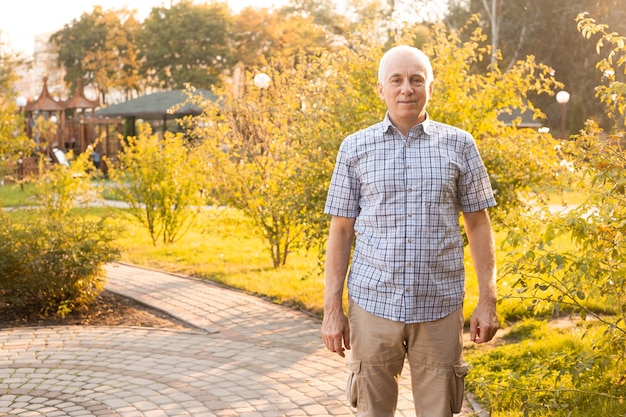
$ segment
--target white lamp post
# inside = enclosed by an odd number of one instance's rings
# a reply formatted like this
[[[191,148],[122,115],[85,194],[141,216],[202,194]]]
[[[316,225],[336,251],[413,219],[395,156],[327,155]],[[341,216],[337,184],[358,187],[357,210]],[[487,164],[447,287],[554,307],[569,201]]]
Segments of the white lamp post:
[[[565,139],[567,138],[566,131],[566,106],[570,99],[570,94],[565,91],[559,91],[556,95],[556,100],[561,106],[561,124],[562,138]]]

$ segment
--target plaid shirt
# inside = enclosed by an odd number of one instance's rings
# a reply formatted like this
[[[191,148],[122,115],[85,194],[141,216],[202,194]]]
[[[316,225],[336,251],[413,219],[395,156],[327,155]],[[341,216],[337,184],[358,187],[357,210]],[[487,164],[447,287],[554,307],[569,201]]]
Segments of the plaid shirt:
[[[340,146],[324,212],[336,216],[355,218],[356,245],[348,278],[348,290],[351,298],[363,309],[373,314],[390,320],[411,323],[434,321],[451,313],[461,306],[464,296],[464,250],[459,221],[459,212],[475,212],[496,205],[487,173],[473,138],[469,133],[454,127],[428,120],[410,130],[407,139],[392,125],[387,115],[383,121],[347,137]]]

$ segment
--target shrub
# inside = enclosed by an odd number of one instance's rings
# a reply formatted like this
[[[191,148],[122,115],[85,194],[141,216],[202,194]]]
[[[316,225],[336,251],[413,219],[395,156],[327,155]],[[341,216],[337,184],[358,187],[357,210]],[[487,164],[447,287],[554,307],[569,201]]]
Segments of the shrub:
[[[625,393],[623,378],[625,369],[623,360],[617,355],[608,356],[594,349],[596,343],[607,329],[605,325],[597,322],[564,328],[549,327],[547,322],[530,319],[513,326],[509,334],[503,338],[503,344],[493,349],[471,349],[466,355],[471,368],[467,381],[468,388],[485,407],[489,408],[491,416],[524,417],[574,417],[624,415],[625,408],[622,400]]]
[[[122,152],[118,155],[119,163],[110,169],[109,173],[116,186],[114,193],[122,200],[130,204],[130,213],[148,229],[155,247],[160,239],[164,245],[169,245],[180,239],[195,222],[200,208],[204,204],[205,178],[205,162],[189,141],[179,134],[166,133],[164,137],[146,132],[141,132],[138,137],[127,137]]]
[[[113,246],[113,229],[108,218],[94,219],[75,214],[58,218],[47,216],[45,210],[24,210],[0,216],[0,296],[10,305],[46,315],[50,314],[63,316],[80,306],[89,305],[102,290],[105,277],[103,264],[117,259],[118,252]]]
[[[85,212],[74,209],[77,202],[83,203],[93,199],[93,190],[89,185],[89,177],[86,171],[90,156],[87,152],[80,155],[69,167],[58,165],[39,179],[36,184],[38,200],[43,205],[39,208],[17,210],[10,213],[0,213],[0,298],[10,305],[46,315],[53,314],[63,316],[80,306],[88,305],[102,290],[105,276],[103,264],[117,259],[118,250],[112,245],[116,230],[107,216],[101,218],[89,217]]]
[[[568,212],[556,214],[532,212],[510,218],[508,231],[503,248],[507,255],[501,270],[501,286],[510,285],[504,292],[503,301],[516,301],[530,312],[543,313],[577,312],[586,323],[584,330],[556,346],[549,337],[534,337],[533,345],[503,346],[476,360],[499,374],[476,382],[474,389],[482,393],[496,415],[552,416],[624,415],[626,395],[624,349],[626,341],[626,189],[626,153],[619,141],[624,136],[623,123],[618,117],[626,110],[626,84],[614,78],[619,69],[626,74],[626,38],[606,31],[607,27],[581,15],[579,19],[579,29],[584,36],[601,35],[596,45],[599,51],[605,42],[611,47],[609,57],[600,61],[597,66],[609,83],[596,89],[597,95],[607,106],[607,116],[617,119],[614,135],[602,132],[594,121],[589,121],[574,141],[564,143],[562,149],[581,176],[580,184],[587,188],[588,199],[577,208]],[[506,364],[493,366],[496,358],[505,358]],[[490,372],[483,368],[479,371],[485,376]]]

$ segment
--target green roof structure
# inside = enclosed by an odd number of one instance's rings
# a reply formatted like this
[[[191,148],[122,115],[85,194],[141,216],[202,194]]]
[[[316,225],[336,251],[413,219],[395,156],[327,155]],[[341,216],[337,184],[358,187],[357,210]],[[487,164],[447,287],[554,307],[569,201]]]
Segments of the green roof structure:
[[[177,109],[174,113],[170,113],[170,109],[185,102],[188,98],[188,93],[184,90],[171,90],[173,91],[158,92],[139,97],[131,100],[99,109],[94,113],[99,117],[131,117],[137,119],[174,119],[189,115],[197,115],[201,113],[200,107],[194,104],[188,103]],[[214,101],[217,97],[208,90],[203,90],[199,89],[193,92],[194,96],[200,94],[204,99]]]

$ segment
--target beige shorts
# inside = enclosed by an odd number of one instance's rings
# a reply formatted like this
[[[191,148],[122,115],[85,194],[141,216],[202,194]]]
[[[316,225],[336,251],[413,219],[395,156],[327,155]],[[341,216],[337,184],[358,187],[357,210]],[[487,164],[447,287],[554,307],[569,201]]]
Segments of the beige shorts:
[[[408,358],[410,368],[413,395],[417,417],[450,417],[461,410],[464,390],[464,379],[467,372],[467,365],[462,357],[462,349],[463,315],[462,308],[439,320],[432,322],[409,324],[387,320],[373,315],[360,308],[356,303],[350,300],[349,307],[349,316],[351,331],[351,352],[348,365],[350,372],[346,393],[350,404],[357,409],[357,417],[393,417],[396,409],[398,394],[398,383],[405,359]]]

